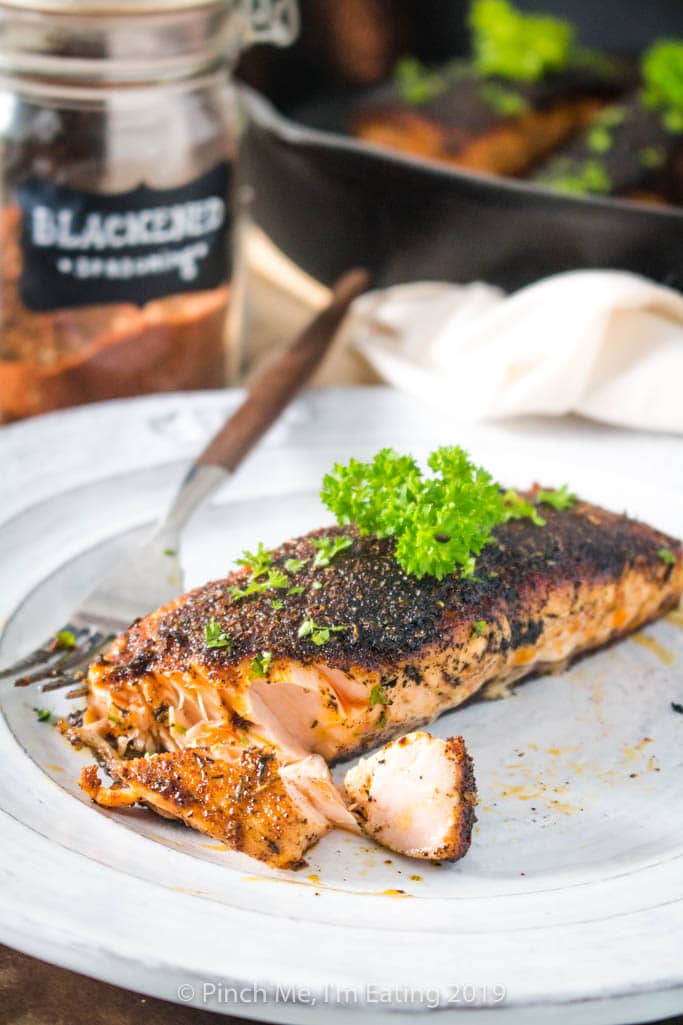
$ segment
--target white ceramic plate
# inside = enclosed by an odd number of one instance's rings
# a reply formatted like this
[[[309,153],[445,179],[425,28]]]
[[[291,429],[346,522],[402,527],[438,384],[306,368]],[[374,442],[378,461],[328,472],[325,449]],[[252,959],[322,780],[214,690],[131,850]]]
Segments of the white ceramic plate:
[[[32,705],[66,711],[66,699],[5,687],[0,693],[0,939],[29,953],[143,992],[235,1014],[283,1022],[420,1020],[438,1006],[442,1016],[513,1021],[542,1020],[550,1010],[568,1021],[623,1022],[663,1017],[683,1009],[681,959],[683,854],[683,719],[670,705],[683,700],[683,636],[679,613],[582,662],[565,674],[522,684],[510,700],[473,704],[438,721],[435,731],[465,735],[475,760],[481,804],[472,849],[461,863],[440,868],[408,861],[338,831],[325,838],[299,873],[278,873],[146,811],[103,813],[84,800],[75,783],[88,754],[74,752],[52,727],[37,722]],[[328,520],[314,489],[332,460],[366,454],[387,443],[423,454],[436,443],[459,441],[509,483],[566,482],[590,498],[641,516],[674,533],[683,534],[683,504],[680,439],[628,434],[579,422],[521,422],[503,427],[454,427],[384,388],[309,394],[296,405],[215,503],[198,514],[182,551],[188,586],[221,574],[245,545],[276,542]],[[145,399],[93,407],[8,428],[0,436],[5,519],[0,528],[0,598],[5,625],[0,663],[6,663],[58,627],[125,536],[144,532],[181,474],[182,462],[237,400],[234,393]]]

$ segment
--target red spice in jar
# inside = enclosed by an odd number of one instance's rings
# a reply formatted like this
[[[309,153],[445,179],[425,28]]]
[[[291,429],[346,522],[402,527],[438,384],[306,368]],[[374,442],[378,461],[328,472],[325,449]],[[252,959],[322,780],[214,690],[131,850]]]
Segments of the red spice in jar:
[[[141,307],[126,303],[87,306],[46,312],[32,312],[23,305],[20,296],[21,254],[20,244],[21,214],[17,205],[6,206],[0,219],[0,420],[5,422],[78,404],[148,393],[221,387],[225,379],[225,325],[230,290],[227,284],[210,290],[176,294],[150,301]]]

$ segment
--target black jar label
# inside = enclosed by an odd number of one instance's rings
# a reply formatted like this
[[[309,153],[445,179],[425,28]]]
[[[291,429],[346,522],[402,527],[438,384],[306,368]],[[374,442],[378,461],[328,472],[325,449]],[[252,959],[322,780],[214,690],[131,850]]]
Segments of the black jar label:
[[[225,282],[229,272],[228,162],[222,162],[206,174],[179,188],[156,190],[145,185],[121,194],[100,194],[84,192],[36,178],[25,180],[16,190],[22,214],[22,265],[20,288],[22,301],[29,310],[42,311],[110,303],[132,303],[139,305],[166,295],[212,289]]]

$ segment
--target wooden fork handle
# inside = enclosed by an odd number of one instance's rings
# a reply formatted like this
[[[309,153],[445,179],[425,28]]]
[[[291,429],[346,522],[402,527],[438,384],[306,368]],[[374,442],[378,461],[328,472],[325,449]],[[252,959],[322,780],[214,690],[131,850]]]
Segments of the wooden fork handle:
[[[256,375],[250,384],[246,398],[220,431],[212,439],[197,460],[198,464],[205,466],[218,466],[233,472],[307,381],[320,363],[352,301],[368,287],[369,275],[364,269],[355,269],[344,274],[334,286],[331,301],[288,346],[265,365]]]

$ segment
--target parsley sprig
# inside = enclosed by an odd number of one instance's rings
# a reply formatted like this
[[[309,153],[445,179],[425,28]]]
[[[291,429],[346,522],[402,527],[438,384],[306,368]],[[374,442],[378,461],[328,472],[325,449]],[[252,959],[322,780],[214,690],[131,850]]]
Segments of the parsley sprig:
[[[546,522],[539,512],[538,501],[560,509],[569,508],[575,499],[565,486],[555,491],[543,491],[533,503],[514,490],[504,491],[486,470],[474,464],[462,448],[455,446],[436,449],[427,460],[432,476],[425,476],[415,459],[388,448],[381,450],[369,463],[352,459],[346,464],[336,464],[323,480],[321,498],[340,524],[356,524],[361,534],[396,538],[395,558],[405,571],[420,578],[430,574],[438,579],[457,571],[461,577],[473,577],[477,555],[491,539],[492,528],[508,520],[526,518],[541,528]]]
[[[440,579],[458,568],[462,575],[473,575],[474,560],[490,536],[492,528],[504,519],[504,504],[500,489],[488,472],[472,463],[464,449],[457,447],[441,447],[431,454],[427,462],[434,475],[426,478],[414,458],[384,448],[367,464],[351,458],[347,465],[336,464],[332,472],[324,477],[321,498],[341,524],[356,523],[361,533],[396,538],[395,558],[407,572],[423,578],[428,573]]]

